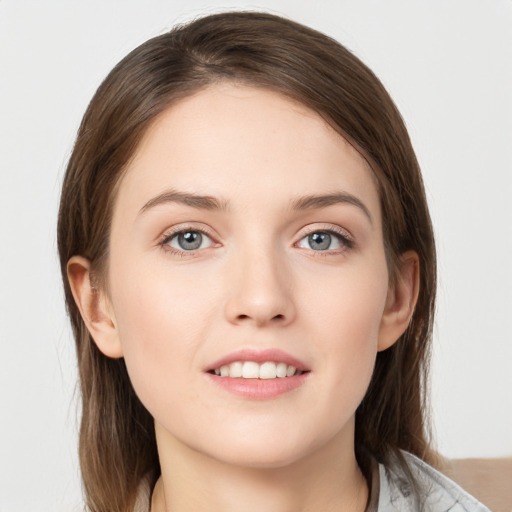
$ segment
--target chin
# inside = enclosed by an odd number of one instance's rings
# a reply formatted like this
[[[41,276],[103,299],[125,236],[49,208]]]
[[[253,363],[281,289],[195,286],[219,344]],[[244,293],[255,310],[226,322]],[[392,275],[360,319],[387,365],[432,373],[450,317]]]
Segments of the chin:
[[[231,450],[227,453],[217,454],[212,455],[219,461],[234,466],[242,468],[265,469],[277,469],[289,466],[301,459],[307,454],[301,450],[293,449],[285,450],[287,449],[272,450],[253,446],[249,449],[243,448],[239,450]]]
[[[313,436],[308,435],[307,430],[298,428],[285,430],[287,435],[283,435],[283,430],[279,429],[272,432],[261,430],[258,435],[254,435],[254,431],[250,436],[229,436],[227,443],[220,440],[205,448],[203,453],[208,453],[218,461],[238,467],[266,469],[277,469],[291,466],[300,461],[304,461],[314,456],[325,448],[332,450],[331,442],[338,436],[332,432],[323,432]],[[211,450],[212,445],[215,449]]]

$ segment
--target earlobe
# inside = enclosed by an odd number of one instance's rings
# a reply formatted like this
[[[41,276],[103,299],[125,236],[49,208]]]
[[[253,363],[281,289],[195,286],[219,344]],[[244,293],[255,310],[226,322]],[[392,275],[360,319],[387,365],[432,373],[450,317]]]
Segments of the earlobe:
[[[80,256],[73,256],[67,263],[67,274],[73,296],[85,324],[91,336],[101,352],[110,358],[121,358],[123,354],[114,316],[108,299],[103,291],[97,287],[94,282],[89,260]]]
[[[417,302],[419,291],[419,257],[415,251],[407,251],[400,256],[400,266],[396,283],[390,287],[387,298],[385,310],[382,319],[379,334],[378,350],[381,351],[385,350],[394,344],[406,330],[412,317]]]

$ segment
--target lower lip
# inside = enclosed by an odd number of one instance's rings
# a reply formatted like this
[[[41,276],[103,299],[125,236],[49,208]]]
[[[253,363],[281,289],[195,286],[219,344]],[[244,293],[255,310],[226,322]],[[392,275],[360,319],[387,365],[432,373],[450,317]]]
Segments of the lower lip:
[[[248,399],[259,400],[274,398],[299,388],[308,378],[309,372],[300,375],[289,377],[270,379],[251,379],[222,377],[208,373],[205,374],[212,383],[231,393]]]

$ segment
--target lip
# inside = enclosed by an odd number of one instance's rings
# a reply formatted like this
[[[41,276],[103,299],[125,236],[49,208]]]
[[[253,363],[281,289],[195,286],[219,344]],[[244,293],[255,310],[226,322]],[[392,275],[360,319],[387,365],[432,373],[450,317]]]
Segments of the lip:
[[[310,370],[305,363],[287,353],[279,349],[267,349],[263,350],[247,349],[242,349],[231,353],[215,361],[203,370],[207,372],[238,361],[252,361],[261,364],[267,362],[285,363],[289,366],[293,366],[299,370],[305,372],[311,371]]]
[[[295,390],[304,384],[310,376],[310,372],[290,377],[270,379],[248,379],[240,378],[222,377],[209,373],[204,374],[209,382],[227,392],[246,399],[257,400],[264,400],[278,397],[284,394]]]
[[[254,400],[262,400],[274,398],[294,390],[303,385],[309,377],[311,371],[304,362],[279,349],[267,349],[263,350],[247,349],[242,349],[231,353],[217,360],[205,368],[205,377],[214,385],[231,394],[244,398]],[[221,377],[212,373],[213,370],[238,361],[251,361],[261,364],[267,362],[284,363],[297,369],[304,373],[290,377],[267,379],[250,379],[226,377]]]

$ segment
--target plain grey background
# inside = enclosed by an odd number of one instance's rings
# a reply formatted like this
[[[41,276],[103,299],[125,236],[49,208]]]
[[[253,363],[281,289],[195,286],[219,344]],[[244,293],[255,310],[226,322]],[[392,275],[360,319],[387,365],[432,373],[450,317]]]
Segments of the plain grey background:
[[[512,2],[508,0],[367,0],[223,2],[185,1],[90,0],[86,2],[0,0],[0,512],[74,511],[80,509],[80,484],[76,453],[77,436],[76,373],[73,343],[64,310],[57,260],[55,229],[60,183],[78,125],[87,104],[102,79],[119,59],[146,39],[201,14],[234,8],[264,9],[291,17],[333,36],[360,56],[384,82],[405,118],[422,167],[438,241],[440,283],[433,369],[433,408],[437,445],[443,454],[454,457],[512,455],[512,116]]]

